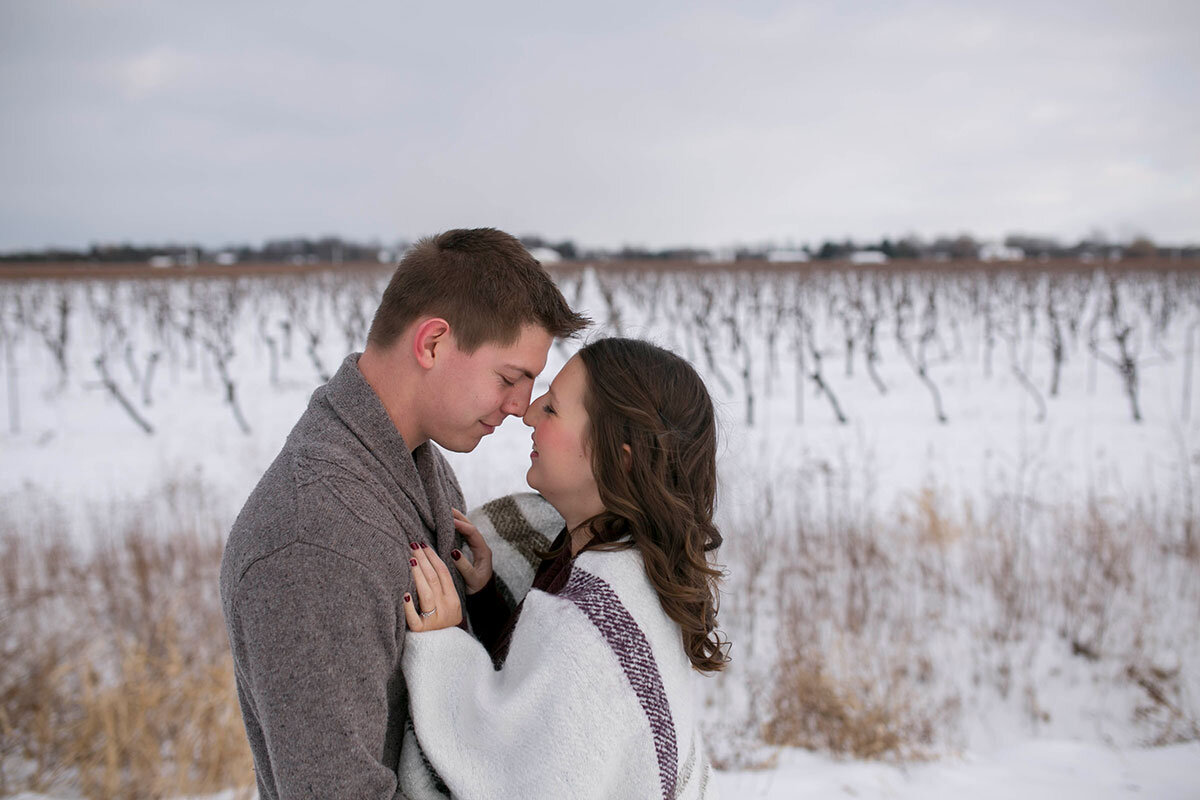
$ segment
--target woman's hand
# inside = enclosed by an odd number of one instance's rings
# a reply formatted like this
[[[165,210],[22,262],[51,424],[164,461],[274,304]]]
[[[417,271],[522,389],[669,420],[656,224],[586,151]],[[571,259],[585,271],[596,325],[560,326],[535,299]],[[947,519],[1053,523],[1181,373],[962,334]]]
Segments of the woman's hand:
[[[480,532],[460,510],[452,509],[455,528],[464,537],[471,552],[471,561],[467,560],[460,551],[456,550],[451,553],[455,565],[463,577],[467,594],[474,594],[486,586],[493,573],[492,552]]]
[[[428,545],[422,544],[413,549],[410,564],[421,610],[418,612],[411,593],[404,596],[404,610],[409,630],[415,632],[432,631],[456,626],[463,620],[459,596],[452,577],[444,563]]]

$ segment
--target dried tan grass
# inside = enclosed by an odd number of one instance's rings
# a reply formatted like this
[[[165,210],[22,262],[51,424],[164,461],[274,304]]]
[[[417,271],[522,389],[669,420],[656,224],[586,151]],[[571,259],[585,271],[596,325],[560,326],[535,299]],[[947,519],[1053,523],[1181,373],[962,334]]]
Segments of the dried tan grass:
[[[846,682],[827,671],[824,656],[794,642],[791,650],[781,659],[773,694],[772,713],[762,727],[762,737],[768,744],[803,748],[863,759],[910,761],[929,758],[939,714],[923,708],[897,686],[881,691],[884,687],[864,681]]]
[[[90,549],[73,545],[61,531],[17,532],[11,520],[0,526],[0,589],[4,613],[0,615],[0,796],[25,791],[103,798],[159,798],[204,794],[253,786],[252,763],[241,723],[216,587],[222,543],[212,530],[182,529],[152,536],[137,521],[154,517],[154,509],[132,504],[121,527],[109,541]]]
[[[1200,738],[1200,727],[1186,667],[1197,642],[1195,631],[1161,624],[1164,614],[1185,612],[1200,600],[1200,573],[1182,545],[1193,520],[1177,503],[1123,502],[1093,497],[1053,504],[1035,503],[1025,491],[1001,491],[977,504],[958,502],[931,486],[882,519],[861,511],[866,505],[845,492],[800,494],[758,523],[756,549],[773,554],[767,559],[732,550],[730,591],[737,599],[724,621],[735,644],[764,625],[771,652],[745,655],[773,662],[769,673],[759,663],[747,673],[751,698],[742,714],[758,723],[762,741],[859,758],[907,761],[952,751],[965,744],[966,708],[1004,703],[1034,731],[1054,722],[1054,713],[1031,682],[1023,695],[1012,694],[1038,657],[1079,658],[1080,678],[1097,686],[1094,711],[1103,715],[1107,692],[1115,690],[1141,742],[1156,744]],[[1131,683],[1146,700],[1135,709]],[[753,589],[765,585],[774,587],[767,597]]]

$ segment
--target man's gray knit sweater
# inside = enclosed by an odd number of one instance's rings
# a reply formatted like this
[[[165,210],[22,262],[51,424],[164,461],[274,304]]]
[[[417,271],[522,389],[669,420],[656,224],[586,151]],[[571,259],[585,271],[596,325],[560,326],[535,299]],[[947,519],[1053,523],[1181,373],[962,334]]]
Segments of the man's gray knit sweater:
[[[353,353],[329,382],[317,390],[282,450],[250,496],[231,531],[222,562],[220,587],[242,712],[255,763],[259,793],[263,800],[299,797],[374,799],[398,797],[396,773],[408,715],[407,695],[400,667],[406,629],[402,598],[411,589],[410,542],[428,542],[444,560],[461,541],[454,529],[450,507],[464,508],[462,494],[451,468],[432,442],[410,451],[360,371]]]

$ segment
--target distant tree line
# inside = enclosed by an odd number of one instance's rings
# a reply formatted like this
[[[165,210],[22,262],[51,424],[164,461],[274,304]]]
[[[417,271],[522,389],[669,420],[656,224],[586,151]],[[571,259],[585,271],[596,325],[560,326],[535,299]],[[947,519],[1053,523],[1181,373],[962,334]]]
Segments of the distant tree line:
[[[0,262],[87,262],[110,263],[149,263],[157,259],[180,265],[203,263],[269,262],[303,264],[308,263],[333,263],[383,259],[390,260],[393,253],[402,253],[408,243],[401,242],[388,248],[377,242],[363,243],[332,237],[313,239],[299,237],[269,240],[259,247],[243,244],[214,248],[193,244],[134,245],[129,243],[111,244],[94,244],[82,250],[51,248],[43,250],[0,253]]]
[[[1126,242],[1114,242],[1099,236],[1083,238],[1073,243],[1066,243],[1052,237],[1018,234],[1009,234],[1001,242],[979,240],[967,233],[953,237],[943,236],[928,240],[913,236],[894,239],[885,237],[877,241],[825,240],[818,246],[805,245],[796,249],[814,260],[846,260],[856,253],[878,252],[888,259],[910,259],[956,261],[1005,256],[1033,259],[1118,259],[1168,257],[1195,259],[1200,258],[1200,245],[1159,246],[1147,237],[1138,237]],[[770,255],[772,248],[768,247],[742,248],[736,252],[737,258],[762,258]]]
[[[531,234],[519,238],[531,250],[556,253],[561,260],[681,260],[706,261],[787,260],[835,261],[852,259],[858,254],[876,255],[888,260],[912,259],[946,261],[1038,259],[1119,260],[1157,257],[1200,261],[1200,245],[1161,246],[1144,236],[1117,243],[1097,233],[1069,244],[1053,237],[1019,234],[1007,235],[1002,242],[986,242],[967,234],[926,239],[916,236],[859,241],[827,239],[817,244],[781,247],[768,243],[719,249],[688,247],[653,248],[625,245],[618,248],[582,248],[570,239],[554,240]],[[215,248],[194,244],[135,245],[130,243],[96,244],[80,250],[57,248],[0,253],[0,262],[40,262],[149,263],[159,266],[256,262],[306,264],[375,261],[395,264],[408,246],[404,240],[387,246],[377,241],[363,243],[331,236],[315,239],[301,237],[268,240],[260,246],[241,244]]]

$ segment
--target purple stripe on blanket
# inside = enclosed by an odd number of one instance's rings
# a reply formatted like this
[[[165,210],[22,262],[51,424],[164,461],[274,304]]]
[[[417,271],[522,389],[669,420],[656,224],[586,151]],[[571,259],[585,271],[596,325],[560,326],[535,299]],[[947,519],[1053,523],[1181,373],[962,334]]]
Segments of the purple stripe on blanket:
[[[559,595],[575,603],[602,634],[619,661],[648,719],[654,739],[664,799],[669,800],[674,797],[678,762],[677,745],[672,717],[661,676],[648,641],[638,625],[606,581],[574,566],[567,583]]]

